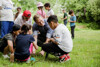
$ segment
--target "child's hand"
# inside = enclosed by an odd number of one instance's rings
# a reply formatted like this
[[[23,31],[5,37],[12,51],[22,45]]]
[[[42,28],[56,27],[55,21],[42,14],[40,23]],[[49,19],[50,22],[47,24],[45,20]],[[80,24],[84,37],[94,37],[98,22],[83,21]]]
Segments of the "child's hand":
[[[64,20],[62,17],[61,20]]]
[[[54,38],[50,38],[50,41],[54,42],[55,41]]]
[[[67,21],[70,22],[70,19]]]

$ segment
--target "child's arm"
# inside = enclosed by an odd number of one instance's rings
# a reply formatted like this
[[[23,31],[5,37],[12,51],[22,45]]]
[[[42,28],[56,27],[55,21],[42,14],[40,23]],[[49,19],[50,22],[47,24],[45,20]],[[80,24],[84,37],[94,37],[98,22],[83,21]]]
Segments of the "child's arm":
[[[76,16],[74,16],[73,19],[73,21],[69,20],[69,22],[74,23],[76,22]]]
[[[46,43],[48,43],[50,40],[50,38],[47,38],[45,42]]]
[[[68,21],[74,23],[77,21]]]
[[[63,20],[67,19],[67,15],[65,18],[60,18]]]
[[[55,40],[54,38],[50,38],[50,41],[58,45],[58,44]]]
[[[50,17],[46,15],[46,18]]]
[[[35,35],[34,36],[36,46],[37,44],[37,37],[39,36]]]
[[[9,40],[6,42],[8,42],[8,46],[11,53],[14,53],[13,46],[13,42]]]
[[[34,41],[33,43],[33,47],[34,45],[35,49],[38,49],[38,47],[35,43]]]
[[[64,19],[63,17],[64,20],[67,19],[67,15]]]
[[[10,62],[14,62],[14,53],[13,46],[13,42],[9,40],[7,41],[8,43],[8,47],[11,53],[10,56]]]

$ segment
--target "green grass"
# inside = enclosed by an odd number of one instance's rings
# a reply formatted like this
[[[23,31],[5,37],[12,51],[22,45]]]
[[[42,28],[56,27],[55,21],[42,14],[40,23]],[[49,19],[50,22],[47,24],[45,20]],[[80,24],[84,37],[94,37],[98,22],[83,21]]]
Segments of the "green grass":
[[[41,56],[37,55],[38,56],[34,56],[37,62],[32,63],[28,64],[24,63],[20,63],[14,62],[16,63],[11,63],[10,64],[9,59],[5,59],[3,58],[1,52],[0,55],[0,67],[100,67],[100,30],[94,30],[86,28],[80,28],[79,26],[83,25],[81,24],[77,24],[75,34],[75,39],[73,41],[74,44],[72,45],[74,46],[72,52],[70,53],[71,59],[70,61],[62,63],[58,62],[58,58],[54,57],[56,56],[50,55],[49,55],[48,59],[45,60],[45,58]],[[37,52],[38,52],[41,50],[39,49]],[[68,27],[70,30],[69,26]]]

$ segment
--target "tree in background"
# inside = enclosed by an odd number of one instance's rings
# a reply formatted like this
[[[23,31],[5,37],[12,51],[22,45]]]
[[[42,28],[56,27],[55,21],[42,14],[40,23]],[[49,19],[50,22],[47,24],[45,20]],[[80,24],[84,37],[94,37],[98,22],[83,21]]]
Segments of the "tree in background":
[[[100,29],[100,0],[13,0],[13,1],[17,7],[20,6],[22,7],[23,11],[27,9],[28,10],[30,10],[33,14],[34,12],[33,16],[36,12],[37,8],[36,6],[37,2],[42,2],[43,3],[50,2],[51,6],[51,7],[54,11],[56,15],[60,16],[61,12],[61,9],[64,9],[62,8],[66,9],[67,12],[72,9],[72,11],[73,9],[77,17],[77,21],[80,22],[84,22],[94,24],[94,23],[96,24],[91,26],[93,26]]]

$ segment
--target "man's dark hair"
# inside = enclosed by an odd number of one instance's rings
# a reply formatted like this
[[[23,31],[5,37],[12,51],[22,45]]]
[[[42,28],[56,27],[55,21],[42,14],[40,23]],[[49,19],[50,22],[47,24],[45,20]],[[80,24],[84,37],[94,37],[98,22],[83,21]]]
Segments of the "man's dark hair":
[[[50,3],[45,3],[44,6],[46,7],[50,7]]]
[[[27,33],[32,27],[32,26],[28,24],[23,24],[25,25],[22,25],[21,29],[22,33],[27,34]]]
[[[70,10],[69,13],[70,15],[75,12],[72,10]]]
[[[52,21],[56,23],[58,22],[58,19],[56,15],[52,15],[48,18],[47,22],[50,23]]]

